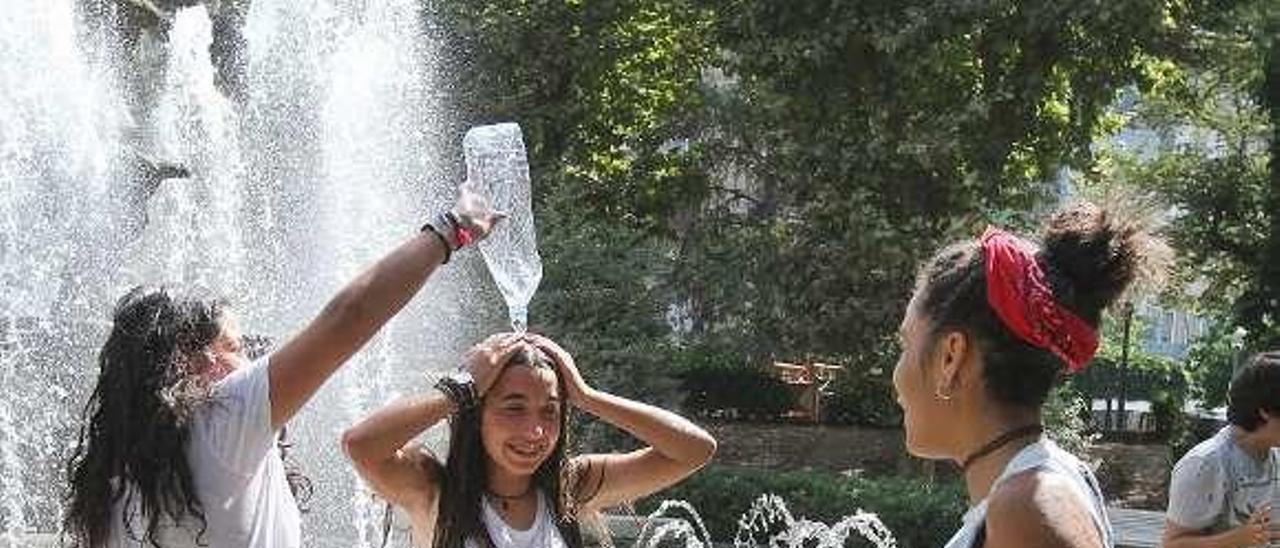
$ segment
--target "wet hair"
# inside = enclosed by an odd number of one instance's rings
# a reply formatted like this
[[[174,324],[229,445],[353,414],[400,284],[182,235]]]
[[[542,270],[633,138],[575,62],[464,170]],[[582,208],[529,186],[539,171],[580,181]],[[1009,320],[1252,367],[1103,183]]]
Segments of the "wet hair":
[[[208,362],[198,355],[207,351],[222,332],[222,323],[228,307],[226,300],[165,288],[135,287],[119,300],[113,314],[113,327],[98,356],[99,375],[92,394],[83,410],[78,444],[66,467],[70,488],[63,528],[73,547],[100,548],[110,539],[116,506],[126,509],[117,525],[145,545],[162,548],[157,535],[162,525],[192,518],[199,527],[197,541],[208,530],[204,510],[198,498],[186,450],[190,434],[190,422],[198,408],[209,403],[212,385],[202,371]],[[290,488],[300,503],[310,496],[310,483],[294,466],[289,473]],[[136,508],[145,528],[139,532],[129,513]],[[280,442],[287,451],[282,432]]]
[[[122,297],[115,308],[112,329],[98,356],[99,374],[96,385],[84,409],[78,445],[66,468],[71,486],[63,529],[75,547],[98,548],[106,545],[111,533],[113,510],[118,504],[129,510],[135,502],[146,525],[139,540],[158,548],[157,531],[166,518],[195,517],[202,537],[207,527],[185,451],[190,434],[189,423],[196,408],[208,399],[210,386],[198,370],[204,362],[192,358],[210,347],[221,332],[225,301],[174,294],[169,289],[137,287]],[[126,510],[122,524],[134,536]]]
[[[436,476],[440,478],[440,489],[433,548],[462,548],[468,538],[476,540],[482,548],[494,547],[482,519],[482,505],[487,483],[485,451],[482,441],[481,420],[482,404],[453,415],[450,421],[451,434],[448,457],[442,470],[437,470]],[[552,503],[552,513],[562,537],[569,548],[582,548],[583,542],[576,516],[578,503],[575,499],[577,489],[567,486],[576,486],[581,475],[570,470],[567,451],[570,408],[567,402],[562,402],[560,414],[560,435],[552,452],[533,474],[533,488],[543,493]],[[527,348],[517,352],[504,367],[523,366],[551,370],[556,376],[559,394],[567,394],[563,380],[553,362],[540,350]]]
[[[1227,414],[1229,423],[1251,432],[1258,428],[1262,422],[1261,412],[1265,411],[1273,417],[1280,418],[1280,350],[1260,353],[1252,357],[1248,362],[1234,377],[1229,388]]]
[[[918,273],[916,288],[919,312],[930,321],[935,342],[945,331],[960,330],[972,339],[982,356],[985,389],[996,401],[1013,406],[1040,407],[1065,368],[1063,360],[1051,352],[1022,341],[1007,328],[988,304],[984,253],[977,239],[948,245],[928,261]],[[1078,202],[1054,213],[1043,228],[1042,245],[1035,255],[1057,302],[1095,328],[1099,327],[1102,311],[1117,299],[1140,273],[1159,269],[1168,252],[1162,241],[1152,235],[1145,220],[1124,218],[1087,202]]]

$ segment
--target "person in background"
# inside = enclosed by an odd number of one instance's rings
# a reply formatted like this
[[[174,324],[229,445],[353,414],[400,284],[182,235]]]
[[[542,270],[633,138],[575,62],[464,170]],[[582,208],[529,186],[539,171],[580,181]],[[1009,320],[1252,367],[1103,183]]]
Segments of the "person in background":
[[[1200,443],[1179,459],[1172,472],[1163,546],[1167,548],[1238,548],[1258,546],[1280,545],[1280,533],[1271,522],[1271,511],[1277,503],[1277,466],[1280,443],[1280,350],[1257,354],[1237,373],[1230,384],[1228,398],[1228,424],[1209,439]]]

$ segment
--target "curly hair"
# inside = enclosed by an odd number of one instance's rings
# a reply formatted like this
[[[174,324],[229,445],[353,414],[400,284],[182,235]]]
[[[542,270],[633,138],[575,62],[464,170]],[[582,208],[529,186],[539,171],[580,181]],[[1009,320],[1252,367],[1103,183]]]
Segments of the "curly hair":
[[[135,503],[146,521],[141,539],[156,548],[161,547],[155,536],[164,518],[177,519],[192,515],[200,524],[200,536],[207,528],[202,507],[196,495],[193,476],[185,451],[190,434],[189,425],[195,409],[208,399],[211,386],[199,373],[199,362],[190,358],[208,349],[221,332],[221,323],[226,305],[224,300],[176,296],[166,288],[151,289],[137,286],[118,301],[113,316],[113,328],[98,357],[99,373],[97,383],[84,409],[78,445],[66,467],[71,487],[63,529],[75,547],[94,548],[105,546],[112,530],[111,517],[118,504],[130,509]],[[121,525],[131,527],[127,517]]]
[[[1051,352],[1022,341],[1007,328],[988,304],[984,256],[978,243],[971,240],[950,245],[937,253],[919,272],[916,286],[922,314],[930,319],[934,338],[946,330],[959,330],[974,338],[983,356],[985,388],[996,401],[1022,407],[1040,407],[1065,368],[1063,360]],[[1152,235],[1145,219],[1125,217],[1087,202],[1079,202],[1055,212],[1047,222],[1036,259],[1045,272],[1055,299],[1096,329],[1100,325],[1102,311],[1119,297],[1139,275],[1162,271],[1170,253],[1162,240]]]

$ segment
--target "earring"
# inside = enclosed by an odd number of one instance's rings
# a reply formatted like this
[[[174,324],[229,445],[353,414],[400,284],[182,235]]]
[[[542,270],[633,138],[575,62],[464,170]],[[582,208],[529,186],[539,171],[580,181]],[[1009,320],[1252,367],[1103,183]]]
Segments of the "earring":
[[[935,395],[934,393],[935,399],[944,401],[948,401],[952,400],[953,396],[949,394],[943,394],[941,386],[937,386],[935,390]]]

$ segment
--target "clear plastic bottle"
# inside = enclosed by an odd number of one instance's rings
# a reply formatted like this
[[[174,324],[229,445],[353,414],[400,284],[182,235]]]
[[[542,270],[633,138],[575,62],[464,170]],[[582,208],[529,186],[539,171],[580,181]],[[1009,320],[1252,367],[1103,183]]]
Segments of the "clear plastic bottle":
[[[492,207],[509,215],[499,228],[479,244],[479,249],[508,307],[509,319],[514,330],[522,332],[527,328],[528,306],[542,278],[542,265],[536,243],[536,234],[531,204],[531,187],[527,157],[519,125],[513,122],[472,128],[464,135],[463,144],[467,173],[465,188],[488,199]]]

